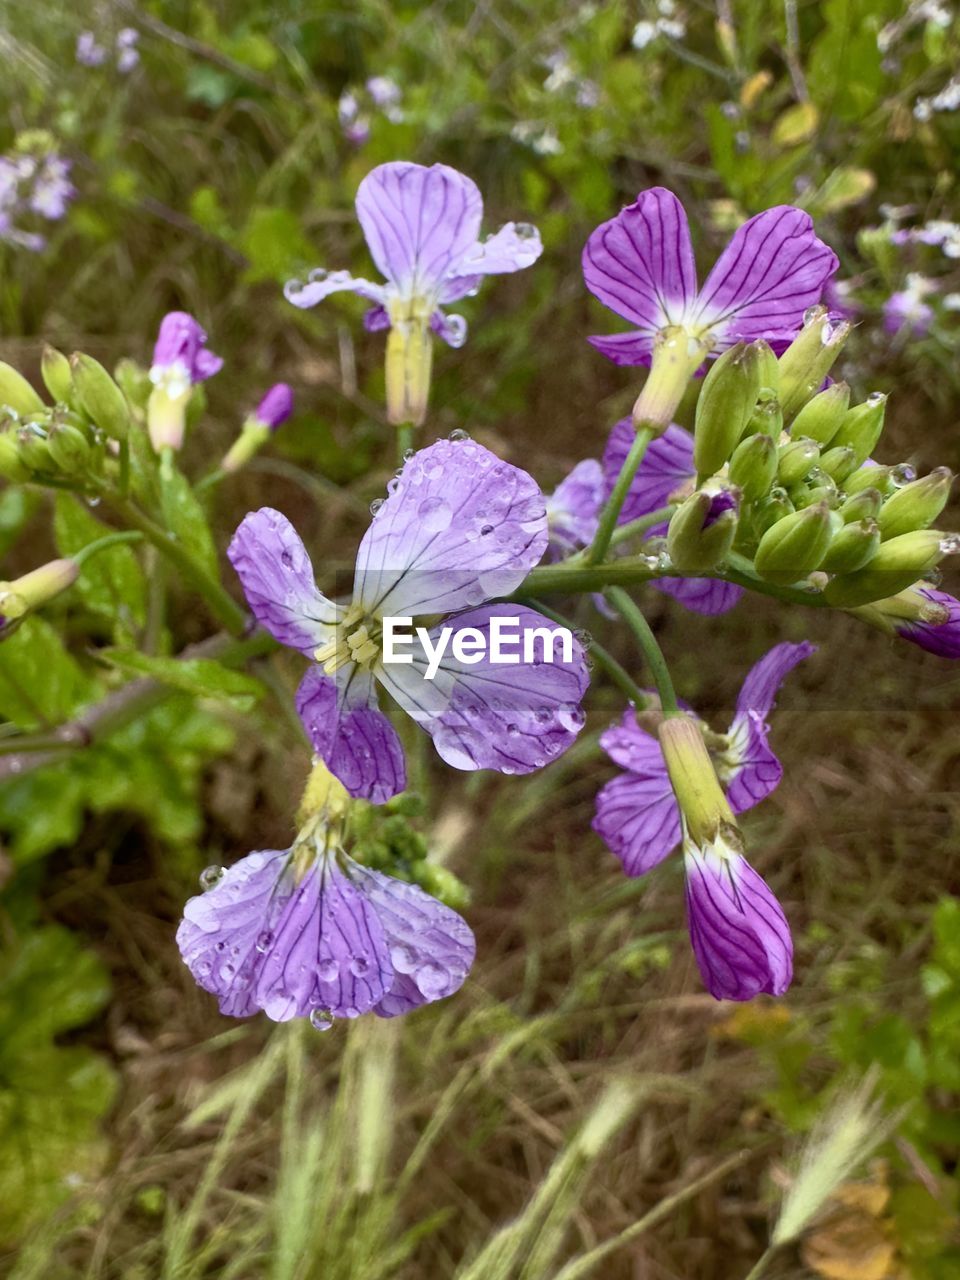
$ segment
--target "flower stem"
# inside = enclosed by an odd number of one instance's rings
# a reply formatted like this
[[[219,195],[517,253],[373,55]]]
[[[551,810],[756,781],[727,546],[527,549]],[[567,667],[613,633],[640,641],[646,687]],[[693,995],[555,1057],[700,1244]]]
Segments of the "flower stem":
[[[662,651],[647,621],[633,600],[621,587],[610,587],[604,593],[605,597],[620,614],[631,631],[643,653],[656,685],[664,716],[669,718],[680,714],[673,683]]]
[[[405,423],[397,426],[396,431],[396,438],[397,456],[398,464],[402,465],[405,460],[405,456],[408,451],[413,448],[415,427],[409,423]]]
[[[653,432],[645,427],[637,431],[610,495],[601,513],[597,531],[585,557],[586,565],[597,565],[603,561],[609,548],[620,514],[630,487],[642,461],[648,445],[653,438]]]
[[[80,567],[84,566],[88,560],[101,552],[114,546],[133,543],[142,541],[144,537],[143,533],[137,530],[126,530],[108,534],[87,544],[72,555],[71,559]]]
[[[650,697],[632,679],[624,667],[601,645],[592,636],[589,647],[589,654],[604,670],[612,681],[638,710],[650,704]],[[545,616],[572,631],[574,627],[566,617],[537,599],[529,598],[529,604]]]
[[[676,509],[676,504],[670,504],[620,526],[615,529],[611,538],[610,545],[615,546],[641,533],[645,533],[658,524],[668,522]]]

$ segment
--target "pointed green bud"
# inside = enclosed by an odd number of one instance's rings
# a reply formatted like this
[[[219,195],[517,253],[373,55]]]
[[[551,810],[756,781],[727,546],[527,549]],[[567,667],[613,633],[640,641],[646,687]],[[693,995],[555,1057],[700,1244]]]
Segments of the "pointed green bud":
[[[836,487],[827,475],[823,474],[820,478],[820,484],[812,484],[808,487],[804,486],[796,486],[790,490],[790,497],[797,511],[819,503],[824,503],[833,511],[839,506],[839,496]]]
[[[783,427],[783,416],[780,403],[774,392],[767,388],[761,388],[757,401],[744,429],[743,438],[762,432],[777,441],[780,437]]]
[[[5,431],[0,434],[0,476],[12,483],[22,483],[30,479],[30,473],[21,460],[17,441],[12,433]]]
[[[9,619],[21,617],[30,610],[42,605],[71,586],[75,582],[80,569],[75,561],[68,559],[59,559],[50,562],[13,581],[0,583],[0,616]]]
[[[784,489],[777,487],[771,493],[766,500],[761,501],[753,511],[753,523],[757,534],[761,536],[769,529],[786,516],[792,514],[796,508]]]
[[[846,607],[863,605],[895,595],[909,587],[938,563],[946,555],[960,550],[960,536],[935,530],[922,530],[906,533],[882,543],[870,563],[859,571],[833,578],[824,590],[824,598],[832,605]]]
[[[48,448],[46,432],[41,428],[31,424],[19,429],[16,433],[16,440],[20,461],[33,471],[50,471],[54,466]]]
[[[786,421],[790,421],[801,408],[818,390],[840,353],[851,331],[851,325],[846,321],[835,324],[830,321],[826,307],[821,306],[812,309],[802,330],[780,358],[780,401]]]
[[[779,390],[780,377],[778,360],[771,347],[763,339],[755,341],[752,345],[757,349],[759,388],[758,398],[777,399]]]
[[[122,358],[115,367],[115,380],[129,403],[145,411],[153,387],[148,370],[129,358]]]
[[[820,459],[820,468],[838,484],[842,484],[860,465],[859,461],[854,450],[846,446],[835,446],[823,453]]]
[[[103,366],[87,354],[75,353],[70,359],[74,390],[82,408],[95,424],[110,437],[120,440],[127,438],[130,424],[130,410],[123,393]]]
[[[899,635],[898,623],[909,622],[923,622],[935,625],[943,625],[950,620],[950,609],[932,598],[916,585],[912,586],[894,596],[876,601],[868,605],[852,607],[851,611],[866,622],[891,636]]]
[[[743,440],[736,448],[730,461],[728,475],[730,483],[740,489],[744,501],[753,502],[767,495],[773,485],[777,470],[778,451],[773,439],[765,433],[758,433]]]
[[[849,497],[869,488],[874,489],[883,495],[892,492],[894,486],[892,480],[892,467],[866,465],[861,467],[849,476],[844,483],[844,491]]]
[[[858,463],[862,464],[871,454],[881,435],[883,430],[887,397],[884,393],[876,392],[867,397],[866,401],[849,409],[832,441],[834,447],[846,446],[854,450]]]
[[[850,573],[860,569],[870,562],[880,545],[880,532],[876,522],[872,518],[843,525],[834,535],[820,568],[829,573]]]
[[[866,488],[846,498],[840,508],[840,515],[845,522],[852,522],[864,519],[877,518],[882,506],[883,496],[878,489]]]
[[[849,405],[850,389],[846,382],[841,381],[833,384],[817,394],[802,407],[794,419],[791,428],[791,433],[796,437],[806,436],[822,445],[830,444],[840,427]]]
[[[783,486],[788,488],[804,479],[818,462],[820,454],[819,446],[812,440],[797,438],[779,448],[778,465],[778,479]]]
[[[832,531],[831,511],[827,503],[819,503],[784,517],[765,532],[757,549],[754,559],[755,568],[760,577],[775,583],[786,584],[802,579],[818,568],[829,545]]]
[[[927,528],[940,515],[948,500],[954,477],[947,467],[939,467],[921,479],[916,480],[893,492],[886,500],[877,518],[883,541],[914,530]]]
[[[757,399],[759,388],[759,366],[761,354],[756,347],[738,343],[720,356],[713,364],[704,381],[696,407],[694,435],[694,464],[700,477],[712,476],[726,463],[743,432]]]
[[[68,474],[75,474],[86,470],[92,458],[92,448],[83,433],[75,427],[65,422],[53,422],[47,436],[47,444],[51,458],[58,469]]]
[[[44,349],[41,364],[41,374],[45,385],[55,403],[71,404],[73,395],[72,372],[68,358],[48,344]]]
[[[0,409],[5,407],[10,409],[21,419],[46,410],[44,403],[32,386],[18,371],[8,364],[0,362]]]
[[[712,570],[724,559],[731,549],[737,528],[739,505],[738,495],[731,489],[724,488],[711,493],[705,490],[695,492],[678,507],[670,521],[667,536],[667,552],[674,567],[683,572]]]

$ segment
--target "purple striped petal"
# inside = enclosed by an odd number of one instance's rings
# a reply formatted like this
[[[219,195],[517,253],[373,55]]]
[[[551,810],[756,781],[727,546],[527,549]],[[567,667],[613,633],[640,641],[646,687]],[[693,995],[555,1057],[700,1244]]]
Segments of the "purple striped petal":
[[[549,532],[548,559],[557,560],[590,543],[596,533],[600,510],[606,497],[603,468],[598,460],[586,459],[577,464],[546,501]]]
[[[616,217],[600,225],[589,237],[582,255],[584,278],[588,288],[608,308],[638,326],[642,332],[651,336],[666,325],[681,323],[696,294],[696,271],[686,214],[676,195],[662,188],[652,188],[640,193],[635,203],[622,210]]]
[[[792,980],[792,938],[782,908],[768,886],[741,855],[712,847],[701,850],[690,844],[685,846],[686,896],[691,943],[704,983],[715,999],[748,1000],[759,994],[783,995]]]
[[[586,718],[580,704],[590,680],[581,644],[572,637],[572,661],[565,662],[559,644],[553,652],[553,660],[545,660],[543,647],[538,641],[533,663],[523,661],[522,642],[504,645],[504,653],[516,658],[513,664],[491,662],[491,618],[517,619],[520,625],[510,633],[524,638],[540,628],[553,633],[557,625],[527,607],[503,603],[464,613],[446,622],[461,632],[473,628],[483,648],[480,662],[468,663],[457,659],[448,648],[440,670],[453,685],[449,706],[436,718],[424,724],[442,758],[453,767],[464,770],[493,769],[506,774],[526,774],[553,761],[572,745]],[[430,633],[435,643],[441,628],[434,628]]]
[[[339,613],[339,608],[316,589],[311,561],[301,540],[286,517],[274,509],[264,507],[246,516],[236,531],[227,551],[228,558],[239,576],[247,602],[258,622],[280,643],[312,656],[316,649],[330,638]]]
[[[401,881],[361,865],[353,864],[352,875],[359,888],[376,911],[387,941],[394,975],[392,983],[374,1010],[379,1016],[390,1017],[405,1013],[423,1004],[448,997],[462,986],[475,958],[476,944],[473,933],[460,915],[413,884]]]
[[[375,167],[361,182],[356,199],[357,214],[372,256],[379,270],[403,296],[438,296],[444,279],[459,266],[477,244],[483,208],[481,193],[472,179],[445,165],[424,166],[408,162],[392,162]]]
[[[376,687],[371,673],[349,664],[337,672],[336,677],[325,676],[317,666],[309,668],[298,689],[296,699],[297,710],[312,746],[352,796],[381,804],[406,787],[405,763],[403,749],[396,731],[376,704]]]
[[[750,341],[771,336],[783,338],[796,333],[802,327],[804,311],[819,302],[826,283],[839,266],[835,253],[815,235],[810,215],[790,206],[778,206],[758,214],[738,229],[714,266],[697,299],[695,322],[713,330],[719,349],[741,340]]]
[[[611,335],[590,335],[587,340],[591,345],[618,366],[649,366],[652,359],[654,338],[651,334],[634,331]]]
[[[693,460],[693,437],[687,430],[671,424],[663,434],[649,444],[629,491],[621,513],[620,523],[625,523],[651,513],[667,504],[678,490],[682,490],[696,476]],[[603,457],[603,468],[608,496],[612,490],[635,436],[635,429],[629,417],[618,421],[609,436]]]
[[[441,303],[451,302],[463,297],[475,288],[482,275],[509,273],[529,267],[542,255],[543,247],[539,232],[528,224],[509,222],[484,241],[474,245],[460,262],[451,264],[440,298]]]
[[[361,542],[356,567],[355,598],[369,614],[411,616],[453,612],[514,591],[542,556],[548,540],[545,500],[536,482],[527,472],[499,460],[494,453],[471,441],[441,440],[410,457],[390,486],[390,492]]]
[[[206,349],[207,334],[190,314],[179,310],[166,314],[161,323],[153,354],[152,375],[176,367],[191,384],[205,380],[222,369],[223,359]]]
[[[940,623],[894,619],[893,624],[898,636],[940,657],[951,659],[960,659],[960,601],[948,594],[931,587],[918,586],[912,589],[929,602],[946,610],[947,617]]]
[[[619,725],[612,726],[600,736],[600,746],[614,762],[627,772],[612,779],[598,792],[592,828],[622,862],[626,875],[641,876],[667,857],[681,843],[680,815],[658,740],[638,725],[634,708],[627,707]]]
[[[284,287],[284,295],[289,302],[301,309],[312,308],[332,294],[345,291],[354,293],[361,297],[378,305],[376,310],[380,310],[387,299],[387,292],[384,286],[359,277],[354,277],[346,269],[331,272],[318,268],[310,273],[307,281],[295,280],[288,281]]]
[[[657,589],[673,597],[691,611],[706,616],[715,616],[727,612],[736,606],[743,594],[743,589],[737,585],[715,579],[682,578],[666,578],[654,580],[651,584]]]

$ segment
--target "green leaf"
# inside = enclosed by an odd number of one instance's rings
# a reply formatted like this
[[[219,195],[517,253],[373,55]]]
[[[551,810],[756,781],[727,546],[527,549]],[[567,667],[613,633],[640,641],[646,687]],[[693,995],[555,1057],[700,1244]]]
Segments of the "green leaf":
[[[212,578],[219,581],[219,568],[216,548],[204,510],[188,481],[181,472],[174,468],[161,475],[161,506],[167,529],[187,548]]]
[[[130,639],[144,625],[146,608],[144,580],[136,555],[129,546],[120,545],[96,554],[83,568],[74,590],[90,611],[109,620],[114,626],[116,636],[119,641]],[[62,493],[56,497],[54,531],[57,548],[62,556],[71,556],[84,547],[109,533],[109,529],[93,517],[75,495]]]
[[[24,730],[58,724],[69,717],[80,705],[91,697],[95,687],[66,649],[53,627],[40,616],[27,617],[19,628],[0,642],[0,715]]]
[[[277,281],[284,280],[316,258],[316,252],[303,234],[297,217],[285,207],[259,206],[253,209],[240,236],[240,248],[251,262],[243,278],[249,283],[264,280]]]
[[[249,710],[265,691],[264,686],[254,677],[229,669],[213,659],[182,659],[146,655],[134,650],[112,648],[102,650],[100,656],[122,670],[132,674],[150,676],[192,695],[225,700],[240,710]]]

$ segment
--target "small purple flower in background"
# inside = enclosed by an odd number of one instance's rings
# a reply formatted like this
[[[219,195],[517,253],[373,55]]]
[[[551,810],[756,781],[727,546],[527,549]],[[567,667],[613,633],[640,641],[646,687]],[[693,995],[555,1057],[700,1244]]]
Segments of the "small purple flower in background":
[[[45,248],[45,237],[20,225],[24,219],[38,216],[48,221],[58,221],[63,217],[76,194],[76,189],[69,179],[71,163],[52,150],[42,155],[12,153],[0,157],[0,240],[36,252]]]
[[[292,388],[287,383],[277,383],[268,390],[261,399],[253,416],[256,422],[273,432],[289,419],[293,411],[294,401]]]
[[[585,459],[577,464],[552,494],[545,498],[549,538],[546,557],[551,560],[559,560],[590,544],[597,530],[600,512],[606,496],[603,469],[596,459]]]
[[[290,418],[294,407],[294,399],[291,387],[285,383],[279,383],[272,386],[262,397],[255,411],[244,421],[242,429],[221,462],[220,469],[225,472],[235,472],[247,464],[266,443],[274,432]]]
[[[716,963],[705,963],[718,920],[708,926],[703,920],[711,915],[728,918],[736,908],[737,896],[775,898],[733,845],[733,836],[718,836],[711,848],[700,848],[684,836],[684,824],[660,742],[638,724],[633,708],[627,708],[620,725],[610,728],[600,738],[602,748],[623,771],[603,787],[597,797],[593,828],[620,861],[629,876],[640,876],[659,864],[683,842],[688,878],[687,890],[692,939],[704,979],[712,993],[719,998],[745,999],[763,989],[780,995],[789,981],[789,965],[781,984],[782,966],[745,994],[734,994],[745,989],[734,976],[718,977]],[[754,807],[778,786],[783,769],[768,744],[768,719],[780,684],[791,669],[815,650],[811,644],[781,643],[768,652],[753,668],[743,683],[730,729],[713,750],[713,767],[726,789],[726,800],[734,815]],[[754,984],[758,970],[748,965],[746,986]],[[746,953],[754,944],[744,942]]]
[[[380,110],[391,123],[399,123],[403,121],[404,115],[401,105],[402,95],[400,87],[392,80],[385,76],[373,76],[366,81],[366,90],[375,106]]]
[[[149,376],[153,386],[147,408],[147,425],[152,445],[157,452],[165,448],[179,449],[183,442],[186,408],[194,385],[215,375],[223,367],[223,360],[206,348],[207,334],[189,313],[175,311],[167,314],[162,321],[156,342]]]
[[[140,56],[137,46],[141,35],[138,30],[127,26],[119,31],[116,38],[117,68],[121,74],[128,74],[139,64]]]
[[[35,175],[33,188],[28,203],[30,210],[50,221],[57,221],[63,218],[71,202],[76,195],[76,189],[69,179],[72,162],[56,155],[48,155],[39,166]]]
[[[369,139],[371,130],[368,116],[361,114],[360,104],[356,94],[352,91],[345,91],[341,96],[338,103],[338,118],[344,136],[348,142],[357,147],[363,146]]]
[[[810,215],[790,206],[776,206],[748,220],[736,232],[699,291],[688,224],[682,205],[673,193],[660,187],[641,192],[636,201],[590,235],[583,253],[583,273],[588,289],[606,306],[638,327],[628,333],[588,338],[595,347],[618,365],[650,364],[658,333],[678,328],[713,356],[741,341],[766,340],[775,344],[789,344],[801,328],[805,310],[819,302],[825,283],[838,267],[837,255],[815,235]]]
[[[621,512],[619,523],[623,524],[650,514],[693,493],[697,473],[693,461],[693,436],[683,428],[671,423],[662,435],[651,441],[629,490]],[[727,612],[737,604],[744,590],[734,584],[710,578],[660,578],[651,583],[655,588],[672,596],[690,610],[703,615],[713,616]],[[603,457],[606,497],[611,491],[633,441],[635,433],[631,418],[619,420],[611,431]],[[663,536],[667,529],[667,521],[648,530],[650,536]]]
[[[886,333],[903,335],[921,338],[928,333],[935,315],[933,308],[923,299],[936,291],[936,285],[925,276],[911,272],[907,277],[905,289],[892,294],[883,305],[883,322]]]
[[[854,321],[861,314],[862,308],[853,294],[853,282],[829,279],[824,287],[822,301],[827,308],[832,319]]]
[[[327,1030],[336,1018],[354,1018],[370,1011],[388,1018],[453,994],[464,982],[475,957],[475,938],[463,918],[417,886],[359,864],[339,849],[321,827],[289,851],[252,852],[222,874],[205,893],[188,900],[176,937],[182,956],[199,986],[218,997],[221,1013],[247,1018],[262,1009],[274,1022],[307,1016],[317,1030]]]
[[[451,641],[429,681],[425,652],[414,650],[410,664],[383,661],[383,617],[454,617],[428,631],[435,647],[445,626],[489,638],[493,618],[518,618],[521,636],[552,624],[526,606],[484,603],[515,591],[546,550],[548,535],[544,498],[533,478],[471,441],[441,441],[413,454],[393,481],[358,549],[352,601],[336,604],[317,591],[309,556],[291,524],[279,513],[266,507],[244,518],[227,550],[255,617],[278,641],[316,660],[298,689],[297,706],[312,746],[351,795],[382,803],[406,786],[404,756],[397,732],[377,705],[377,682],[432,736],[437,751],[450,766],[466,770],[489,768],[508,774],[529,773],[561,755],[573,742],[585,719],[580,703],[589,679],[580,643],[573,642],[572,660],[492,664],[489,643],[480,661],[460,662]]]
[[[90,31],[84,31],[78,36],[76,44],[76,61],[82,65],[89,67],[98,67],[104,64],[108,56],[107,49],[99,43],[94,33]]]

